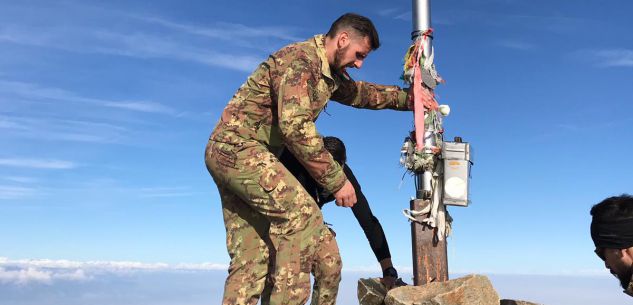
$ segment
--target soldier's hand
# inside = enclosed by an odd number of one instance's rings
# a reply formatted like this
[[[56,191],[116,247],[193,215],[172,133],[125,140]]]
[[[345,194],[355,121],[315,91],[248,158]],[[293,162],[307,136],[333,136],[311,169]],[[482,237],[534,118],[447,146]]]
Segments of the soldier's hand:
[[[381,283],[385,286],[387,290],[389,290],[397,286],[398,280],[398,275],[397,271],[393,266],[390,258],[387,258],[380,262],[381,264],[382,265],[387,264],[390,266],[384,269],[383,270],[383,276],[381,279]]]
[[[346,207],[351,207],[357,202],[355,190],[353,186],[349,180],[346,180],[345,185],[334,194],[336,205]]]
[[[395,277],[390,276],[386,276],[380,279],[380,280],[387,290],[389,290],[396,287],[397,278]]]

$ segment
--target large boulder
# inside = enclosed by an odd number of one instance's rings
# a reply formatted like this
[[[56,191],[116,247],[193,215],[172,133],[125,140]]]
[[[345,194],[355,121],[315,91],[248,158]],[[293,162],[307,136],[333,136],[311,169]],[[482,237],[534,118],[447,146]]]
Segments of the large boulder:
[[[421,286],[405,286],[392,289],[387,294],[384,301],[386,305],[499,305],[500,301],[499,296],[486,276],[478,275],[469,275],[464,277],[444,282],[439,282],[431,283]],[[362,305],[366,304],[361,302]]]
[[[379,278],[370,278],[364,279],[360,278],[358,282],[357,294],[360,305],[383,305],[385,297],[387,293],[386,287],[382,285]]]

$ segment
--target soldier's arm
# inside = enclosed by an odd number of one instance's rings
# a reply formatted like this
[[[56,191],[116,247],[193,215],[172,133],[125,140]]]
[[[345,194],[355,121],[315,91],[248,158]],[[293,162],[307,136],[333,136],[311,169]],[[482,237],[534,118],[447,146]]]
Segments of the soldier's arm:
[[[395,86],[382,85],[359,81],[355,81],[351,80],[344,80],[338,89],[333,93],[332,100],[336,101],[343,104],[358,108],[377,109],[391,109],[404,111],[412,109],[408,97],[408,90]]]
[[[290,63],[280,81],[278,93],[278,115],[279,127],[286,146],[301,163],[314,179],[328,192],[334,193],[343,187],[347,179],[341,167],[324,147],[323,141],[317,132],[311,107],[312,91],[320,76],[319,70],[314,68],[309,60],[303,58],[299,58]]]

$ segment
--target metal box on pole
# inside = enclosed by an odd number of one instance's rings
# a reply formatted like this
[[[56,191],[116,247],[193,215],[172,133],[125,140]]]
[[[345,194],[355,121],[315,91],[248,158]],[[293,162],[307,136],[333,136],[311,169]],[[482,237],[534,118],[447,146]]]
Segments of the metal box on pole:
[[[444,167],[443,180],[444,180],[443,201],[445,205],[462,206],[466,206],[470,203],[469,196],[469,188],[470,168],[472,164],[471,160],[470,147],[469,143],[455,142],[443,142],[442,151],[442,155]]]

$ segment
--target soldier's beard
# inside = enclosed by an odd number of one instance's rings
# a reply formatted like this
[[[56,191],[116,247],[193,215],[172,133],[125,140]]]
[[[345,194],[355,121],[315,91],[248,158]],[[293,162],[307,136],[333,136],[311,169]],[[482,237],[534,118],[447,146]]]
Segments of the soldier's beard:
[[[630,282],[631,282],[633,275],[633,264],[629,269],[625,271],[620,274],[616,274],[617,279],[618,278],[623,289],[627,290]]]
[[[345,66],[347,65],[342,64],[342,60],[344,55],[349,47],[349,44],[348,46],[336,50],[335,55],[333,66],[334,69],[340,73],[343,73],[345,70]]]

